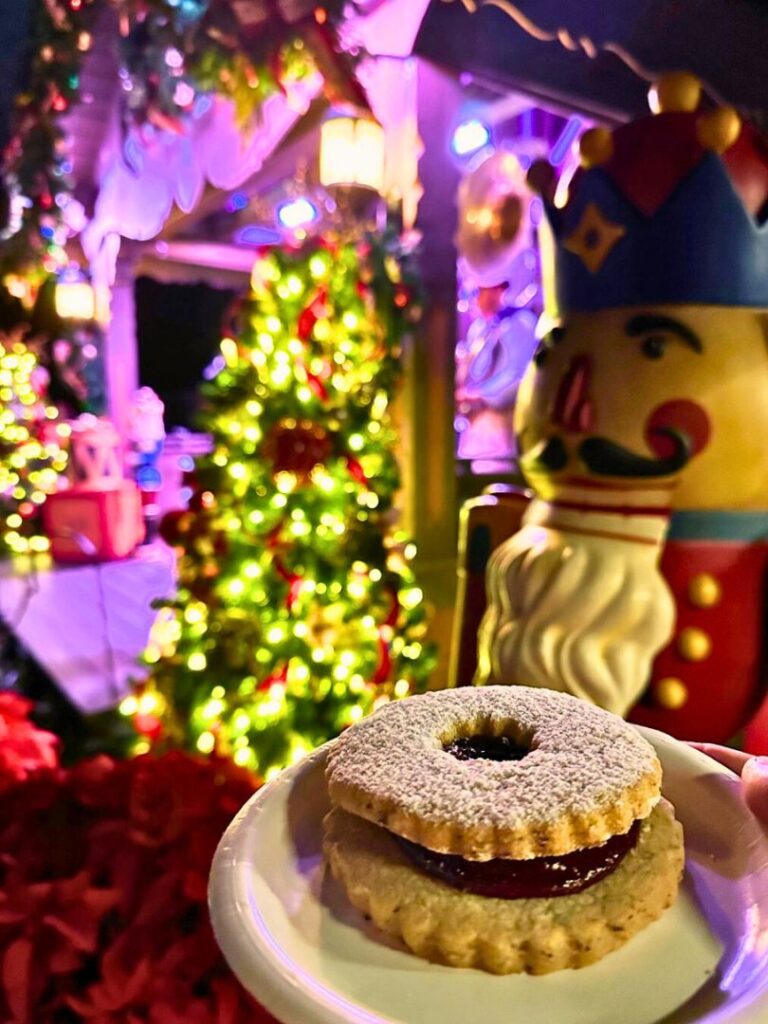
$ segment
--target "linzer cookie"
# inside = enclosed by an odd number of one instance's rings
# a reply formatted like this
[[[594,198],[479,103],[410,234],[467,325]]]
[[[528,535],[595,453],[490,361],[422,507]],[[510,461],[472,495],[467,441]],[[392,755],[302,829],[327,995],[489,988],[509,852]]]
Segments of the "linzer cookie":
[[[385,931],[400,938],[418,955],[455,966],[476,967],[498,973],[540,973],[589,964],[616,948],[662,913],[675,900],[683,864],[682,830],[668,803],[660,798],[661,769],[652,746],[620,718],[567,695],[543,689],[495,686],[437,692],[391,704],[346,732],[330,750],[326,773],[333,809],[326,819],[325,855],[352,902]]]

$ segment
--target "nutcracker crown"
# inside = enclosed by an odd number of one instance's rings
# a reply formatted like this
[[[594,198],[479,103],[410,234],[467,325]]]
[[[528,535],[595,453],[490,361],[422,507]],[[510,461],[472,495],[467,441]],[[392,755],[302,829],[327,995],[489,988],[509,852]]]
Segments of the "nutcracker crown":
[[[650,91],[651,114],[613,130],[595,127],[584,134],[580,140],[581,166],[573,177],[564,204],[555,190],[552,168],[534,165],[529,175],[529,184],[543,196],[555,244],[543,246],[545,284],[550,312],[587,311],[644,304],[689,303],[768,308],[768,139],[730,108],[700,109],[701,85],[695,77],[682,71],[664,75]]]

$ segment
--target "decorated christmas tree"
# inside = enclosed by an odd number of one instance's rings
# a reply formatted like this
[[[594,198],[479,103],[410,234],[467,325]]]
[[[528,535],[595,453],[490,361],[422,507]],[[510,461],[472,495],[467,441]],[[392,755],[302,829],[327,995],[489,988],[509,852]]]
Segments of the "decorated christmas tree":
[[[400,373],[399,348],[419,309],[415,281],[397,242],[368,238],[363,242],[313,243],[300,250],[270,250],[256,262],[251,300],[242,312],[240,328],[222,341],[219,373],[208,387],[204,427],[213,437],[213,451],[197,466],[190,508],[165,521],[163,533],[180,551],[178,596],[168,607],[165,635],[146,654],[152,670],[141,690],[120,705],[142,735],[139,747],[157,742],[231,754],[237,763],[267,777],[385,702],[423,688],[434,661],[426,640],[424,600],[410,565],[416,546],[401,532],[393,503],[399,484],[390,408]]]
[[[0,334],[0,555],[9,553],[18,554],[47,551],[49,543],[40,530],[40,509],[47,494],[56,489],[60,474],[66,469],[67,453],[59,444],[60,432],[69,429],[63,424],[56,425],[57,409],[45,401],[48,378],[47,371],[39,364],[36,354],[22,339],[20,334],[9,336]]]

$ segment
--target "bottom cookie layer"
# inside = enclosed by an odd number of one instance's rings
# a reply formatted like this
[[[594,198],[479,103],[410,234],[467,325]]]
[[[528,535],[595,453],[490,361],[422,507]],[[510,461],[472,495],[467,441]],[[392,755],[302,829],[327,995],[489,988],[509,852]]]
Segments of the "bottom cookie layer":
[[[342,883],[352,904],[368,916],[385,932],[404,941],[413,952],[426,959],[459,967],[473,967],[499,974],[524,972],[538,975],[566,968],[578,968],[600,960],[660,916],[675,901],[684,863],[682,829],[668,803],[662,800],[642,824],[637,844],[608,878],[577,894],[547,898],[505,900],[462,892],[414,868],[389,831],[335,807],[326,817],[324,849],[333,874]]]

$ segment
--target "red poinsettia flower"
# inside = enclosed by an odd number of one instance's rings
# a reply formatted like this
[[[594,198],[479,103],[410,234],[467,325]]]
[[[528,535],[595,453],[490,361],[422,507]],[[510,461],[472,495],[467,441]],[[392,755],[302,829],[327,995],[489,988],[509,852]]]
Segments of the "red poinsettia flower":
[[[0,1021],[4,1024],[48,1024],[74,1016],[91,1024],[276,1024],[271,1017],[254,1003],[231,974],[216,945],[208,917],[206,898],[207,880],[215,847],[230,820],[259,784],[257,779],[226,759],[197,757],[177,752],[158,757],[148,755],[125,763],[98,757],[69,770],[55,769],[44,759],[42,768],[0,791]],[[5,718],[27,729],[27,704],[7,704]]]
[[[27,719],[33,707],[30,701],[12,693],[0,693],[0,791],[42,769],[55,769],[58,764],[58,739],[51,733],[39,729]]]
[[[17,873],[10,873],[0,894],[0,928],[2,955],[2,975],[5,999],[13,1024],[37,1024],[38,1020],[34,1008],[35,1002],[46,987],[46,979],[52,976],[69,974],[82,968],[88,956],[97,950],[100,939],[100,926],[105,915],[117,899],[113,890],[95,887],[87,874],[83,872],[71,878],[49,882],[40,882],[24,885]]]
[[[125,807],[130,784],[131,771],[127,764],[102,755],[94,757],[78,764],[68,771],[68,786],[79,803],[87,807],[103,812],[113,812],[121,816]]]

